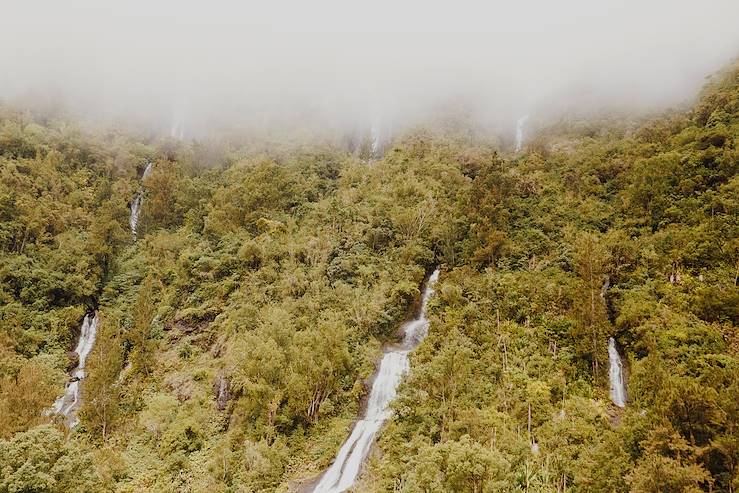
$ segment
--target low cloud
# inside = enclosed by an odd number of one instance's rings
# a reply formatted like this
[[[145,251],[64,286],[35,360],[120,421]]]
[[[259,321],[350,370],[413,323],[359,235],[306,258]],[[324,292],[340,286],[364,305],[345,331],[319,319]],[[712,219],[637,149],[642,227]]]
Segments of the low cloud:
[[[734,0],[697,1],[569,1],[477,2],[375,1],[371,2],[323,1],[232,2],[158,1],[103,2],[87,0],[65,2],[32,0],[5,6],[0,24],[0,98],[9,101],[57,103],[96,119],[135,121],[164,131],[179,125],[192,135],[222,125],[282,125],[321,124],[338,127],[362,125],[373,119],[403,124],[433,113],[438,107],[459,104],[473,109],[482,120],[508,122],[523,114],[555,110],[629,106],[653,109],[682,103],[700,87],[705,77],[739,55],[739,3]]]

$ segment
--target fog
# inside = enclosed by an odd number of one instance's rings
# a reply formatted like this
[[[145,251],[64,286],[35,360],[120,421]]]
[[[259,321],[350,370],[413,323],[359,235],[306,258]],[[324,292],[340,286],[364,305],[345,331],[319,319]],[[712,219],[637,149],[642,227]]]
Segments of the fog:
[[[515,125],[516,117],[554,111],[616,108],[657,109],[683,103],[695,94],[707,76],[739,55],[739,3],[735,0],[694,1],[672,0],[615,0],[446,2],[377,0],[358,2],[331,0],[254,2],[145,1],[141,0],[110,2],[93,0],[4,2],[0,19],[0,99],[13,104],[46,107],[61,106],[100,121],[126,121],[190,137],[220,126],[317,125],[349,128],[375,120],[398,126],[435,115],[442,108],[464,107],[481,120]]]

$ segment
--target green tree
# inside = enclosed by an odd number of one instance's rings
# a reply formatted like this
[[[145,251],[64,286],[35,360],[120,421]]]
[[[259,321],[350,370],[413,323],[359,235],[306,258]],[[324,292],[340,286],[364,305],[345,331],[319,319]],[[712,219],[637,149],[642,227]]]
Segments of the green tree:
[[[48,419],[43,415],[43,411],[50,408],[56,393],[61,391],[62,387],[58,383],[59,372],[55,371],[38,358],[29,359],[17,358],[15,363],[16,369],[10,374],[0,376],[0,437],[10,437],[15,433],[44,422]]]
[[[93,430],[101,435],[103,442],[107,440],[110,430],[118,415],[121,389],[119,385],[119,380],[123,366],[122,331],[120,327],[120,321],[116,315],[106,313],[101,311],[95,346],[87,361],[86,368],[87,376],[83,382],[82,388],[83,396],[83,404],[80,414],[86,428]]]
[[[47,425],[34,428],[28,431],[16,434],[11,440],[0,440],[0,493],[26,492],[53,493],[64,493],[72,491],[100,491],[100,480],[95,469],[90,455],[80,443],[66,442],[63,434],[53,427]]]
[[[130,358],[134,371],[143,373],[148,375],[151,369],[152,357],[156,347],[151,337],[151,324],[156,312],[153,296],[153,281],[151,277],[147,277],[141,285],[133,308],[133,324],[127,336],[133,346],[133,350],[131,351]]]
[[[606,339],[604,332],[604,326],[607,322],[603,287],[606,280],[609,258],[609,251],[596,234],[588,233],[581,233],[575,242],[573,264],[580,281],[576,309],[583,337],[577,333],[573,335],[585,343],[580,345],[582,354],[591,360],[592,370],[594,377],[598,372],[600,355]]]

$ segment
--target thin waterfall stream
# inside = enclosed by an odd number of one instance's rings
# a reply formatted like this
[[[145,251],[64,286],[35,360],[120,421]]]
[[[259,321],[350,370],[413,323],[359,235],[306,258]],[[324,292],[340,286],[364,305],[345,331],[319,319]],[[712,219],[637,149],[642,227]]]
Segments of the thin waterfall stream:
[[[134,240],[137,240],[137,230],[140,213],[144,197],[144,191],[142,187],[134,198],[131,204],[131,213],[129,221],[132,234]],[[153,162],[149,162],[146,167],[143,174],[142,180],[146,178],[151,171]]]
[[[521,117],[517,120],[516,129],[515,152],[520,152],[522,149],[524,138],[524,128],[525,124],[529,117],[530,116],[526,115]]]
[[[353,485],[368,454],[376,436],[383,424],[392,414],[389,405],[395,398],[398,385],[404,375],[409,369],[409,353],[416,348],[428,333],[427,304],[434,292],[433,287],[439,276],[438,267],[428,279],[422,296],[420,314],[414,319],[403,325],[403,340],[399,347],[387,351],[381,360],[378,373],[373,383],[365,413],[356,423],[349,437],[343,444],[330,468],[325,472],[320,481],[314,489],[314,493],[338,493],[344,491]]]
[[[378,157],[380,151],[381,145],[381,136],[379,124],[373,123],[370,130],[371,138],[371,156],[374,158]]]
[[[77,365],[72,372],[71,377],[66,386],[64,394],[56,400],[49,412],[49,413],[58,414],[64,416],[64,420],[69,428],[75,427],[79,422],[76,412],[81,405],[81,382],[86,376],[86,361],[94,345],[99,321],[97,312],[85,315],[81,328],[80,336],[76,347],[74,351],[77,355],[78,359]]]
[[[57,399],[47,413],[63,415],[65,424],[70,428],[74,428],[79,422],[76,412],[81,405],[81,382],[86,376],[86,361],[93,348],[95,342],[99,320],[97,311],[86,314],[83,320],[78,341],[74,352],[77,356],[77,364],[71,373],[71,377],[66,385],[64,394]],[[134,241],[137,236],[137,227],[144,194],[143,186],[136,195],[131,204],[131,215],[129,221]],[[153,163],[149,162],[144,171],[142,179],[146,178],[151,171]]]
[[[613,403],[619,407],[625,407],[626,403],[626,391],[623,370],[623,364],[620,355],[616,346],[615,340],[612,336],[608,342],[609,367],[610,396]]]

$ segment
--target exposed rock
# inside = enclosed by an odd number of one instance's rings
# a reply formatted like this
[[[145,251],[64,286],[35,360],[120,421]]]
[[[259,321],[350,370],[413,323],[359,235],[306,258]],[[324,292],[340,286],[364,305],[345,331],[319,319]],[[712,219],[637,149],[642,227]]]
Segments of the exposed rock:
[[[195,323],[182,320],[178,320],[164,325],[164,329],[168,331],[176,330],[180,333],[179,336],[186,335],[196,332],[202,331],[207,328],[211,321],[206,320],[199,323]]]
[[[215,380],[213,387],[215,397],[216,405],[217,410],[222,411],[226,409],[228,402],[230,398],[229,386],[230,382],[229,382],[228,378],[222,375],[218,375]]]
[[[67,371],[69,372],[71,371],[78,366],[79,362],[79,355],[74,351],[68,351],[67,354],[68,360]]]

